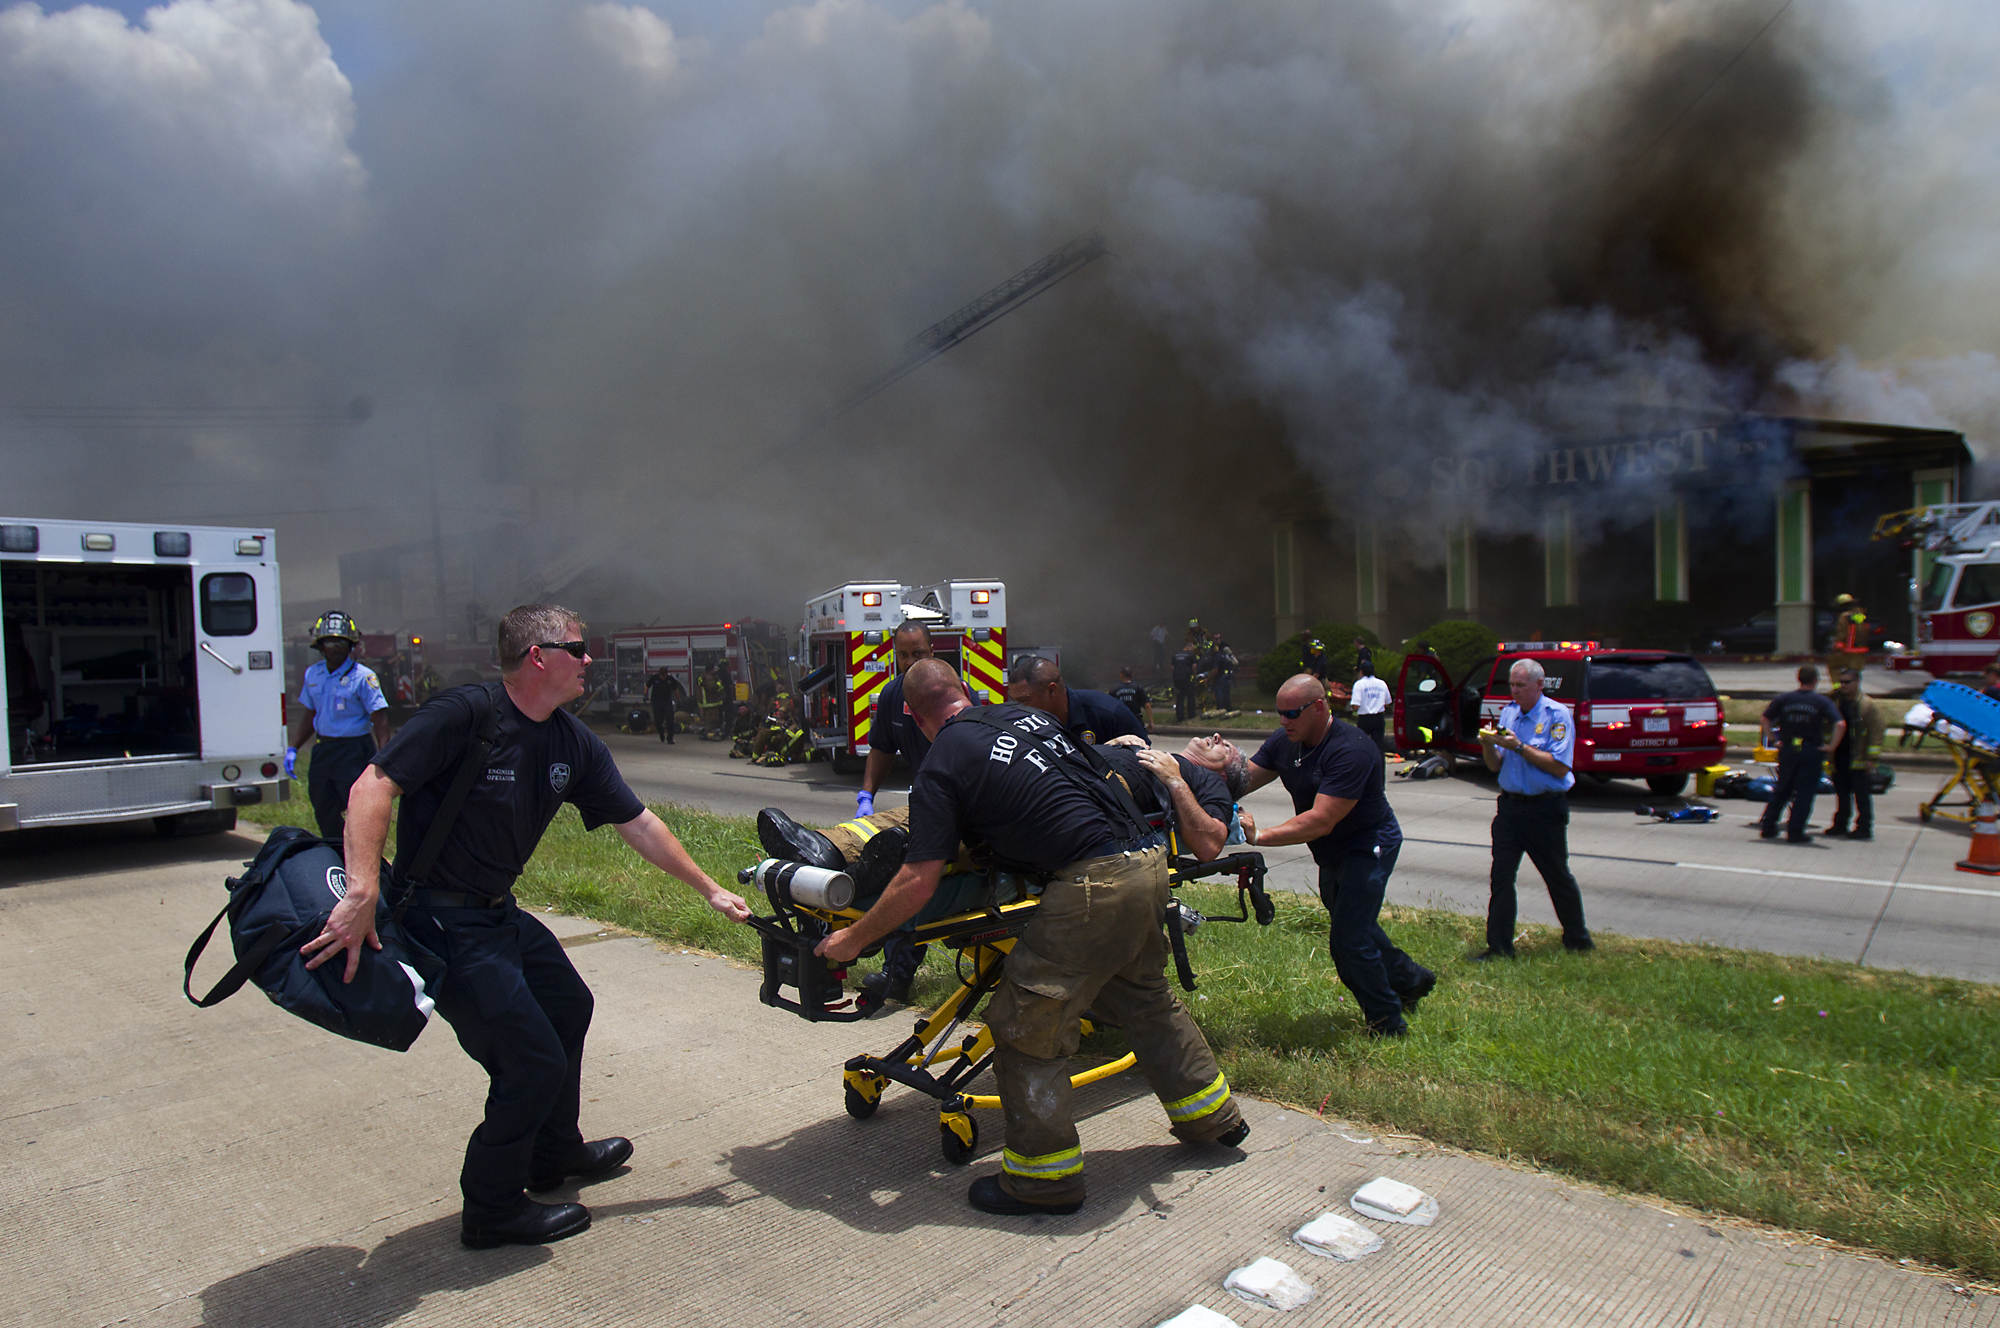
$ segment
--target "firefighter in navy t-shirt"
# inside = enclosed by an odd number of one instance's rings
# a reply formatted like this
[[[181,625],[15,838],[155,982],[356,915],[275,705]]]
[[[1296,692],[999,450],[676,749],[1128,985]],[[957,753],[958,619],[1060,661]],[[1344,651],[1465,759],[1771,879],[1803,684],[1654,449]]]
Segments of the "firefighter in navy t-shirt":
[[[1120,669],[1120,684],[1110,690],[1109,695],[1126,705],[1149,734],[1153,728],[1152,705],[1150,696],[1146,690],[1135,682],[1133,670],[1128,666]]]
[[[1249,1131],[1207,1044],[1165,978],[1168,948],[1160,923],[1170,899],[1165,848],[1111,781],[1103,779],[1050,716],[1022,705],[972,708],[955,674],[939,660],[917,662],[905,676],[905,699],[933,746],[912,788],[910,839],[903,867],[862,919],[822,941],[818,952],[843,964],[916,914],[930,900],[964,837],[987,844],[996,861],[1045,880],[1039,907],[1008,957],[984,1018],[992,1036],[1006,1131],[1001,1173],[974,1181],[967,1198],[982,1211],[1013,1215],[1075,1212],[1084,1200],[1083,1158],[1072,1114],[1068,1060],[1080,1042],[1079,1020],[1087,1008],[1121,1029],[1181,1140],[1236,1146]]]
[[[1031,706],[1055,717],[1073,742],[1096,745],[1125,735],[1143,740],[1146,736],[1141,721],[1125,705],[1108,694],[1094,690],[1068,687],[1063,681],[1058,664],[1047,656],[1025,653],[1015,658],[1008,671],[1008,701]]]
[[[1406,1034],[1405,1013],[1434,988],[1436,977],[1395,946],[1378,923],[1379,910],[1402,843],[1400,828],[1385,796],[1383,754],[1364,733],[1332,717],[1323,684],[1309,674],[1297,674],[1282,685],[1276,699],[1282,725],[1250,760],[1249,789],[1280,780],[1292,797],[1296,816],[1269,829],[1256,829],[1246,837],[1256,847],[1307,843],[1319,870],[1319,892],[1330,916],[1329,947],[1336,971],[1360,1005],[1370,1036],[1393,1037]]]
[[[1774,731],[1778,754],[1778,774],[1759,827],[1763,839],[1777,838],[1779,821],[1788,802],[1792,809],[1786,833],[1789,843],[1809,843],[1806,831],[1823,766],[1825,750],[1841,746],[1847,727],[1838,709],[1826,695],[1817,692],[1818,668],[1809,664],[1798,667],[1799,689],[1774,697],[1760,718],[1760,736],[1763,746],[1772,746]]]
[[[581,1055],[594,1001],[549,928],[516,905],[511,888],[563,802],[577,806],[587,830],[610,822],[642,858],[700,891],[713,909],[736,922],[750,915],[744,900],[709,879],[666,826],[632,795],[601,740],[561,706],[581,695],[587,659],[580,620],[555,605],[514,608],[498,628],[503,686],[454,688],[427,703],[365,769],[350,798],[346,844],[347,892],[318,937],[302,947],[311,967],[345,956],[344,980],[352,980],[362,945],[374,945],[379,863],[395,798],[401,797],[396,874],[407,871],[474,737],[497,705],[496,740],[423,888],[411,891],[405,921],[409,933],[448,964],[435,1006],[491,1080],[484,1118],[467,1143],[461,1175],[463,1243],[474,1248],[543,1243],[580,1233],[591,1221],[580,1203],[535,1203],[524,1191],[553,1191],[569,1179],[606,1175],[631,1156],[631,1143],[620,1137],[585,1143],[578,1126]]]

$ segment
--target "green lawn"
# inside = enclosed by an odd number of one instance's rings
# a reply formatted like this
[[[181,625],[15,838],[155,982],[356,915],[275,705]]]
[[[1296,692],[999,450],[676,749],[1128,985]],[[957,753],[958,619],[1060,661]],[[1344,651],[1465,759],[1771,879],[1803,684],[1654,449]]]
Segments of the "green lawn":
[[[1413,1036],[1388,1045],[1364,1039],[1358,1010],[1335,980],[1325,949],[1325,915],[1317,901],[1283,895],[1273,927],[1207,925],[1189,943],[1205,999],[1187,998],[1237,1088],[1303,1108],[1546,1167],[1575,1177],[1802,1230],[1995,1279],[2000,1270],[2000,989],[1826,962],[1599,935],[1595,954],[1568,955],[1553,935],[1529,929],[1515,964],[1468,965],[1481,921],[1445,912],[1387,908],[1383,922],[1400,945],[1442,976],[1436,992],[1411,1019]],[[521,899],[755,963],[755,934],[724,923],[691,892],[645,865],[608,830],[588,835],[568,809],[554,824],[517,890]],[[750,821],[656,807],[718,881],[760,856]],[[948,966],[934,959],[918,980],[916,999],[933,1001],[948,991]],[[245,813],[263,823],[308,821],[297,801]],[[1189,901],[1208,911],[1230,911],[1223,891],[1191,886]]]

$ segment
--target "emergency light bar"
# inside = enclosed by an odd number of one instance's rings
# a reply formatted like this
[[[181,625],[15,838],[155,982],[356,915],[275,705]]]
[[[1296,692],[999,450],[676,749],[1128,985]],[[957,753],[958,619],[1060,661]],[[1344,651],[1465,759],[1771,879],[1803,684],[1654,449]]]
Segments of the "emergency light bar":
[[[1601,648],[1597,641],[1529,641],[1527,642],[1502,642],[1497,644],[1496,649],[1505,652],[1528,651],[1594,651]]]

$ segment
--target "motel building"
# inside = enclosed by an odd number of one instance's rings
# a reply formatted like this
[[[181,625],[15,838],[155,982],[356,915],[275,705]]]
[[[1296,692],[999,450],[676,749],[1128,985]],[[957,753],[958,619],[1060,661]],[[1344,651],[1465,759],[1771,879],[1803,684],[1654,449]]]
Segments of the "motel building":
[[[1928,572],[1923,553],[1869,538],[1879,515],[1913,506],[1957,501],[1965,493],[1973,461],[1962,434],[1950,431],[1797,417],[1746,415],[1669,430],[1557,446],[1499,463],[1478,455],[1436,458],[1424,474],[1387,466],[1334,509],[1324,493],[1273,514],[1271,592],[1276,640],[1324,621],[1357,622],[1393,643],[1445,618],[1475,619],[1509,639],[1586,637],[1625,645],[1708,651],[1720,629],[1747,625],[1772,637],[1761,649],[1721,652],[1806,656],[1820,648],[1837,594],[1853,594],[1893,640],[1914,640],[1910,583]]]

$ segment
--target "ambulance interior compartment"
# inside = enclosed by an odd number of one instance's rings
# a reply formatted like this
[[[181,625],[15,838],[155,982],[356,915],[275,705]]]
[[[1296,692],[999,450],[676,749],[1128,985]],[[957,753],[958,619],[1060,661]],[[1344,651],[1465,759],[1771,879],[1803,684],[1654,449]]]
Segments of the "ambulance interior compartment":
[[[198,576],[207,632],[213,636],[247,635],[255,629],[258,609],[254,581],[248,575],[175,566],[137,566],[21,561],[0,561],[0,615],[4,615],[10,756],[15,766],[169,755],[197,756],[201,748],[197,680],[195,598]]]

